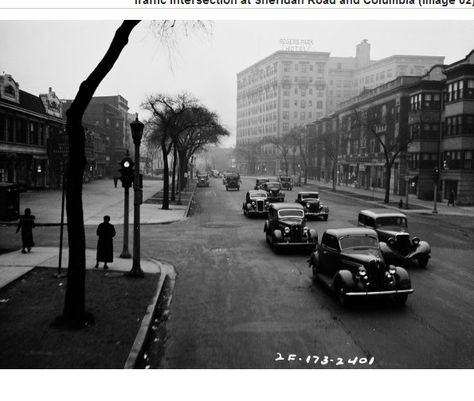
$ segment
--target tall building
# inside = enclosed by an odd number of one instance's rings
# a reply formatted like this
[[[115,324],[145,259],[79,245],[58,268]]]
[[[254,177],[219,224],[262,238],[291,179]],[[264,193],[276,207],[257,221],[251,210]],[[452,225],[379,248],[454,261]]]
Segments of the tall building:
[[[422,75],[434,65],[444,63],[444,57],[436,56],[418,56],[396,55],[379,60],[370,60],[370,44],[364,39],[356,48],[356,57],[333,57],[327,52],[293,51],[278,51],[259,61],[237,74],[237,147],[258,143],[267,171],[275,174],[280,168],[278,153],[270,138],[278,138],[298,126],[303,126],[313,121],[329,115],[335,111],[340,103],[357,95],[364,90],[371,89],[402,75]]]

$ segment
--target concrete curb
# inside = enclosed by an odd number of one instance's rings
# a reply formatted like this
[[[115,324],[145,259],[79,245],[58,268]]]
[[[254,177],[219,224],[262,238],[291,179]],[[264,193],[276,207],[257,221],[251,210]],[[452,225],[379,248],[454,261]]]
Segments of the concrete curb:
[[[194,185],[194,188],[191,194],[190,199],[188,203],[188,205],[185,211],[184,217],[187,218],[190,210],[191,205],[192,205],[195,193],[197,186],[198,185]]]
[[[135,369],[139,360],[143,357],[144,347],[150,334],[151,328],[157,312],[161,293],[163,289],[163,285],[167,277],[169,277],[174,280],[175,275],[173,266],[153,258],[148,258],[148,260],[157,264],[160,269],[160,276],[155,294],[147,308],[139,329],[126,362],[125,361],[124,369]]]

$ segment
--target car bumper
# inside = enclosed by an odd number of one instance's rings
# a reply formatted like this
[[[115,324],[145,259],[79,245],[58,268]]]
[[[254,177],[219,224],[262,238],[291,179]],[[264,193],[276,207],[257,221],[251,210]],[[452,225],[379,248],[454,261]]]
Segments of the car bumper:
[[[279,246],[290,246],[288,247],[295,246],[306,246],[315,245],[317,244],[316,240],[315,242],[309,241],[305,241],[293,242],[287,241],[283,241],[281,242],[277,242],[276,245]]]
[[[391,295],[410,294],[414,292],[414,290],[412,289],[405,289],[401,290],[395,290],[377,291],[373,291],[367,292],[369,291],[361,292],[363,291],[353,292],[347,292],[345,295],[349,297],[355,297],[376,296],[387,296]]]
[[[305,211],[305,216],[316,217],[320,217],[328,215],[328,212],[310,212]]]

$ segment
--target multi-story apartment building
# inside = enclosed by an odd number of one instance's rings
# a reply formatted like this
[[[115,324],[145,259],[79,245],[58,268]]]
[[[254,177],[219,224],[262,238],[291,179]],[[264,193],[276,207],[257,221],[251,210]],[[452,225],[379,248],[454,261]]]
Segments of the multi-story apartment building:
[[[474,50],[463,59],[449,65],[437,65],[421,76],[402,76],[343,102],[332,116],[318,120],[307,126],[308,140],[311,166],[309,170],[311,175],[319,179],[328,179],[328,170],[335,167],[328,164],[324,146],[320,139],[329,137],[338,148],[337,181],[343,184],[352,184],[366,189],[387,187],[385,147],[390,159],[394,160],[391,170],[390,193],[404,196],[407,190],[415,194],[421,199],[434,199],[434,169],[440,170],[438,190],[438,199],[448,199],[452,191],[458,205],[474,204],[474,165],[473,161],[474,145]],[[319,146],[315,146],[311,154],[311,144],[318,142]]]
[[[10,182],[19,184],[23,188],[43,188],[52,185],[55,173],[54,166],[49,163],[47,147],[48,141],[51,136],[58,135],[64,131],[65,122],[62,116],[62,106],[54,91],[50,87],[48,93],[37,96],[21,90],[19,85],[10,74],[0,75],[0,182]]]
[[[365,90],[376,87],[401,75],[420,75],[436,64],[443,63],[445,57],[431,56],[416,56],[396,55],[376,61],[370,59],[370,44],[365,40],[356,46],[356,57],[332,57],[329,52],[289,51],[278,51],[263,59],[237,74],[237,148],[251,144],[259,144],[260,162],[259,170],[274,174],[280,170],[280,160],[277,148],[271,144],[271,138],[279,138],[295,127],[304,125],[329,115],[338,109],[339,104]]]

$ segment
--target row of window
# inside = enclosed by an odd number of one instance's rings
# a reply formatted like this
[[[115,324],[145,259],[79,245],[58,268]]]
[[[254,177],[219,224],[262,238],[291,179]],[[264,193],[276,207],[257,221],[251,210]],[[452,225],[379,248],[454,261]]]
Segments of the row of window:
[[[441,93],[420,93],[410,97],[410,111],[422,110],[439,110],[441,106]]]
[[[449,83],[447,87],[447,91],[446,100],[448,102],[455,101],[461,99],[474,99],[474,79],[462,79],[457,81]]]
[[[451,136],[462,135],[474,135],[474,115],[457,115],[459,116],[446,117],[443,132],[443,136],[447,137]]]
[[[301,63],[295,62],[292,70],[301,72],[303,73],[315,71],[319,74],[324,74],[325,70],[325,63],[315,63],[314,67],[313,64],[308,62],[306,63]],[[292,63],[290,62],[284,62],[283,64],[283,68],[284,72],[291,72],[292,68]]]
[[[21,118],[17,118],[3,114],[0,114],[0,141],[7,142],[44,146],[46,145],[47,133],[47,125]]]

